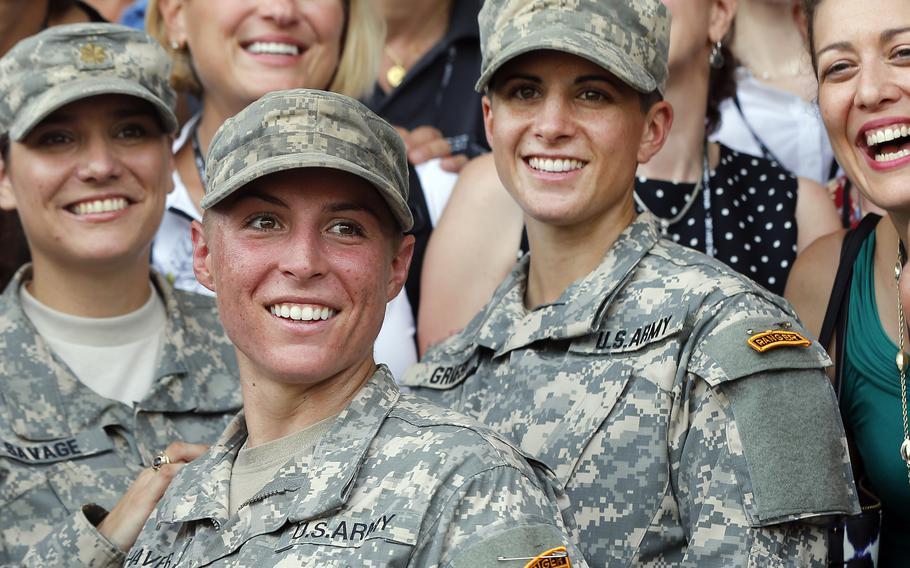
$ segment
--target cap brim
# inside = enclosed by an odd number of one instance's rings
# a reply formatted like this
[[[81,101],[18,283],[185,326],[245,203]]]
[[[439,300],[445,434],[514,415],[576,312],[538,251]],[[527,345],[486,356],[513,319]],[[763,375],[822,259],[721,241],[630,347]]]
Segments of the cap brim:
[[[51,113],[70,103],[94,96],[109,94],[117,94],[136,97],[151,103],[160,117],[166,133],[175,133],[178,125],[173,111],[162,100],[147,89],[133,81],[116,78],[97,78],[81,79],[56,85],[22,108],[10,128],[10,138],[18,142]]]
[[[657,80],[641,66],[629,61],[629,56],[621,53],[616,46],[602,37],[580,32],[576,27],[559,26],[555,29],[551,27],[523,37],[511,43],[502,51],[496,57],[483,72],[475,86],[477,92],[482,92],[497,71],[508,62],[517,57],[534,51],[545,50],[564,52],[586,59],[602,67],[639,92],[650,93],[659,88]],[[603,54],[599,58],[594,54]]]
[[[209,209],[253,181],[270,174],[295,169],[320,167],[344,171],[361,177],[373,185],[388,205],[396,221],[404,233],[412,228],[413,220],[409,207],[396,188],[390,187],[388,183],[376,174],[350,161],[320,152],[300,152],[298,153],[270,157],[253,163],[232,176],[218,189],[217,193],[206,194],[201,203],[202,209]]]

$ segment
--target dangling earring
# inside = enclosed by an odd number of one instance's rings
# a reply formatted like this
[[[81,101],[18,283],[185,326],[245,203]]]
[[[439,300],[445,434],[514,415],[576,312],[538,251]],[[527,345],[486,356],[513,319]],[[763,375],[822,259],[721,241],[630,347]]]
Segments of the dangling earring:
[[[717,41],[712,48],[709,58],[709,63],[711,67],[715,69],[719,69],[723,67],[725,60],[724,56],[722,52],[722,45],[721,41]]]

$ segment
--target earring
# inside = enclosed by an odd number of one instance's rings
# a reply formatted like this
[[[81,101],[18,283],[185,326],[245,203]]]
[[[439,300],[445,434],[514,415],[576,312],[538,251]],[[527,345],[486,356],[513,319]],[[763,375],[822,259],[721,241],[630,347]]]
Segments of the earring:
[[[722,52],[722,45],[721,41],[717,41],[712,48],[709,58],[709,63],[711,67],[715,69],[719,69],[723,67],[725,60],[724,56]]]
[[[179,51],[182,47],[180,43],[175,40],[172,39],[170,42],[170,46],[173,51]]]

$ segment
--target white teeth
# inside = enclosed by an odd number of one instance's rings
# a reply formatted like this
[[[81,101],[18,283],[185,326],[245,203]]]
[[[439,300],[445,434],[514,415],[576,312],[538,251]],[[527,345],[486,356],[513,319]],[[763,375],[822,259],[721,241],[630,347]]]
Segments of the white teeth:
[[[71,207],[70,210],[77,215],[83,215],[116,211],[124,209],[128,206],[128,201],[124,198],[109,198],[105,199],[79,203]]]
[[[910,149],[903,149],[893,153],[876,154],[874,159],[878,162],[887,162],[899,159],[910,155]]]
[[[528,161],[529,165],[534,169],[541,171],[560,173],[566,172],[583,168],[587,162],[571,159],[556,159],[532,157]]]
[[[335,310],[324,306],[282,303],[270,306],[269,311],[274,315],[286,319],[291,319],[297,321],[307,321],[326,320],[335,315]]]
[[[255,54],[265,54],[288,55],[294,56],[299,54],[298,46],[290,44],[273,42],[254,42],[247,47],[246,50]]]
[[[905,124],[903,125],[895,125],[872,131],[866,132],[866,140],[867,146],[874,146],[900,138],[907,137],[910,132],[910,125]]]

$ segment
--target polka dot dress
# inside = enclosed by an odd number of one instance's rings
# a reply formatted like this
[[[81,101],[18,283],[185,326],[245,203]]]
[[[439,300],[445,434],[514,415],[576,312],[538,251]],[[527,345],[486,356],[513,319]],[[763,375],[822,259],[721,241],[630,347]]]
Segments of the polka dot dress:
[[[790,268],[796,256],[797,231],[795,217],[798,180],[774,161],[740,153],[721,145],[719,166],[710,175],[710,204],[713,223],[713,244],[717,258],[777,294],[782,294]],[[667,219],[674,217],[684,206],[695,185],[637,178],[636,192],[654,214]],[[704,197],[700,192],[694,204],[682,219],[668,228],[667,238],[704,252],[706,233]]]

